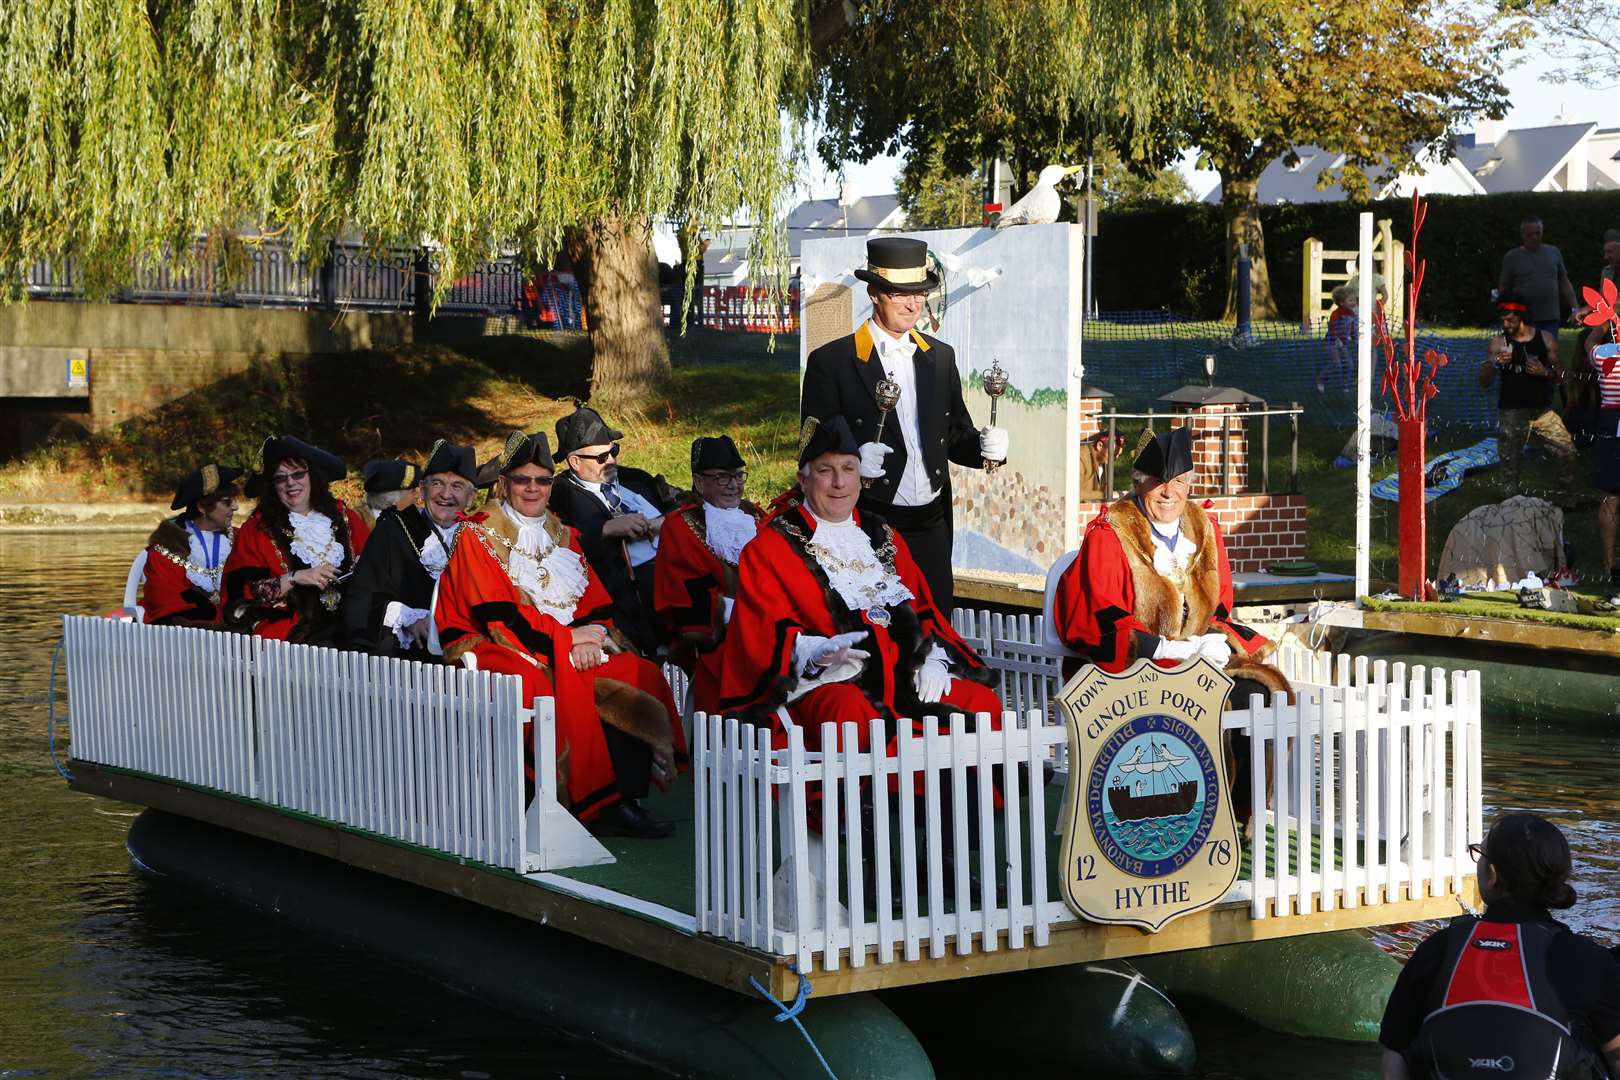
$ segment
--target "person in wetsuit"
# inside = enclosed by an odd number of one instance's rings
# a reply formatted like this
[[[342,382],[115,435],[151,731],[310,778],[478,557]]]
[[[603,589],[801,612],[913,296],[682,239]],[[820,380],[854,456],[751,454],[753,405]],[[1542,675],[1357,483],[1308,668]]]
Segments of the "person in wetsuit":
[[[1554,920],[1548,910],[1569,908],[1575,903],[1568,843],[1556,826],[1535,814],[1513,813],[1496,821],[1482,846],[1472,844],[1481,895],[1487,905],[1483,917],[1461,916],[1423,942],[1401,973],[1386,1006],[1380,1034],[1384,1080],[1404,1080],[1409,1077],[1574,1080],[1620,1075],[1620,962],[1601,946]]]

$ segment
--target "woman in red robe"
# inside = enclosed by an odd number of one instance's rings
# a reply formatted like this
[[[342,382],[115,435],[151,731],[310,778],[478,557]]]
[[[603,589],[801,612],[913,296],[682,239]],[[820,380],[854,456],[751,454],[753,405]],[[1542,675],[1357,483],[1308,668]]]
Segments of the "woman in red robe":
[[[232,527],[238,491],[235,481],[243,470],[209,463],[182,478],[170,508],[181,512],[161,522],[148,539],[142,602],[145,623],[217,627],[222,617],[221,595],[224,567],[234,546],[235,531]]]
[[[526,702],[543,695],[555,697],[559,775],[574,815],[600,833],[652,838],[672,835],[674,823],[652,817],[639,803],[651,780],[667,787],[686,751],[677,708],[660,668],[636,654],[610,622],[612,600],[582,555],[578,534],[548,511],[555,469],[545,434],[514,433],[503,450],[494,510],[465,517],[440,583],[434,616],[447,661],[456,662],[470,651],[481,669],[521,676]]]
[[[362,519],[329,492],[331,483],[347,475],[342,460],[295,437],[267,438],[246,491],[258,499],[256,508],[238,531],[236,543],[225,566],[226,623],[263,637],[312,644],[336,643],[341,635],[341,583],[352,569],[369,533]]]

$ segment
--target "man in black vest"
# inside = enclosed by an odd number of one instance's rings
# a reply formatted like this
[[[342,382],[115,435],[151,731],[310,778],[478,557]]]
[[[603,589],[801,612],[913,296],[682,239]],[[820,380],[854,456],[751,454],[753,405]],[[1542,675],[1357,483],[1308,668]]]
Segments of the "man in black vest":
[[[661,479],[642,470],[618,465],[623,433],[610,428],[595,410],[581,407],[556,422],[557,458],[566,460],[568,469],[557,475],[550,506],[563,522],[579,531],[583,553],[613,600],[613,622],[645,656],[653,657],[662,639],[653,615],[654,565],[664,514],[676,508]]]
[[[867,283],[873,316],[852,334],[824,344],[809,355],[802,387],[801,418],[843,416],[861,442],[861,476],[872,481],[861,497],[860,507],[878,514],[901,533],[929,586],[935,606],[948,616],[955,603],[951,561],[953,535],[949,462],[972,468],[1007,459],[1008,435],[1000,428],[976,428],[962,397],[961,378],[950,346],[913,328],[924,310],[924,297],[941,282],[927,266],[927,243],[914,238],[884,237],[867,241],[867,266],[854,274]],[[880,412],[876,400],[876,384],[886,378],[901,386],[900,398],[876,442]]]

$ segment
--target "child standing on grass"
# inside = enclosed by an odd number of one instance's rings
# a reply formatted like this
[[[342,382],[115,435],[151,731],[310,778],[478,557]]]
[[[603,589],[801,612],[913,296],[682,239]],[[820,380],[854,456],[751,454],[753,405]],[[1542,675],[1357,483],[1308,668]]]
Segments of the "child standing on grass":
[[[1332,296],[1335,306],[1329,316],[1326,332],[1327,360],[1316,378],[1316,389],[1319,394],[1324,394],[1330,381],[1337,388],[1348,373],[1354,370],[1358,329],[1358,289],[1347,282],[1333,290]]]

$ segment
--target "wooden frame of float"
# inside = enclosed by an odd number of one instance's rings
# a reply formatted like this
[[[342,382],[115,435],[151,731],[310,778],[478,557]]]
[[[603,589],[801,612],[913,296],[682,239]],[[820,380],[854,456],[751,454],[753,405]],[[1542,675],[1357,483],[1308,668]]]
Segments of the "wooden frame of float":
[[[1616,623],[1616,632],[1555,625],[1546,622],[1494,618],[1466,615],[1447,615],[1428,612],[1376,611],[1363,609],[1360,614],[1361,627],[1366,630],[1386,631],[1450,639],[1522,646],[1545,650],[1557,650],[1620,659],[1620,619]]]
[[[441,892],[630,954],[739,993],[751,993],[750,976],[781,999],[792,999],[799,982],[789,960],[564,892],[539,881],[292,812],[121,769],[73,759],[71,787],[77,791],[192,818]],[[957,955],[806,972],[816,996],[829,996],[1040,968],[1459,915],[1459,902],[1478,905],[1477,881],[1471,874],[1461,879],[1461,895],[1402,897],[1385,903],[1382,886],[1360,894],[1358,907],[1252,919],[1249,901],[1227,902],[1182,918],[1155,935],[1131,927],[1082,922],[1053,927],[1048,946]]]

